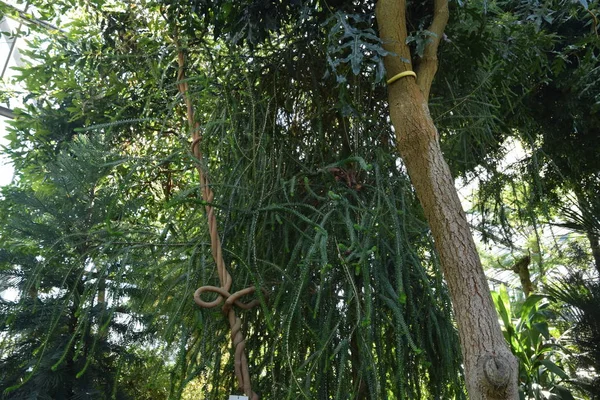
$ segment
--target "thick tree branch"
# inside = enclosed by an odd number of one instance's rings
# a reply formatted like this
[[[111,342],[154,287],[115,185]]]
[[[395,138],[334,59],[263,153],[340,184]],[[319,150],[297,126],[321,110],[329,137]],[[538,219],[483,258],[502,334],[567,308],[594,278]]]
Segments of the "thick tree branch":
[[[387,57],[385,61],[387,77],[390,78],[401,72],[412,70],[410,49],[406,43],[407,34],[406,17],[406,0],[378,0],[376,7],[376,16],[379,27],[379,35],[383,42],[384,48],[394,54]]]
[[[417,83],[422,92],[425,99],[428,100],[430,89],[438,67],[438,61],[437,54],[440,41],[443,36],[449,17],[448,0],[434,0],[434,12],[433,21],[427,30],[433,34],[430,38],[430,42],[426,45],[423,56],[417,67]]]
[[[427,46],[417,72],[417,81],[407,75],[388,86],[390,117],[395,131],[398,148],[429,224],[444,276],[451,296],[461,343],[467,390],[471,400],[518,400],[517,378],[518,372],[518,363],[505,342],[478,254],[448,166],[441,151],[438,132],[429,113],[428,102],[429,91],[438,66],[437,49],[448,19],[448,0],[435,0],[435,14],[429,30],[434,34]],[[384,59],[388,79],[410,68],[410,51],[406,43],[406,1],[390,0],[379,0],[376,9],[376,16],[381,38],[386,49],[395,54]]]

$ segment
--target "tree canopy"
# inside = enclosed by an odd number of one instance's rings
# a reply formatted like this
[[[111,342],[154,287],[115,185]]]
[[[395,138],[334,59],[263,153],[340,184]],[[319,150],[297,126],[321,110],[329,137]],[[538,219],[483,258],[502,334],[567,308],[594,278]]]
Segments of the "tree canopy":
[[[232,278],[232,293],[254,285],[257,307],[239,311],[253,390],[265,399],[342,399],[466,398],[464,367],[450,296],[429,225],[396,146],[395,131],[390,124],[385,59],[394,55],[379,35],[374,2],[300,0],[77,2],[35,1],[35,18],[55,23],[61,30],[29,23],[26,29],[40,33],[24,53],[29,64],[19,71],[24,107],[16,110],[6,150],[15,166],[14,182],[3,188],[0,203],[0,289],[17,288],[17,299],[0,298],[0,392],[7,398],[187,398],[221,398],[237,390],[229,326],[220,309],[198,308],[192,296],[199,286],[221,286],[213,257],[214,243],[206,214],[214,213],[223,258]],[[439,68],[430,90],[429,109],[453,176],[481,178],[478,211],[483,238],[509,237],[517,218],[521,227],[553,222],[583,232],[600,271],[597,137],[600,107],[597,1],[449,1],[450,19],[442,38],[428,30],[434,14],[433,1],[407,1],[407,42],[414,67],[427,61],[426,46],[439,39]],[[529,152],[510,173],[502,167],[507,140],[519,139]],[[215,198],[205,198],[197,170],[206,176]],[[0,15],[23,19],[14,7],[0,2]],[[529,189],[524,199],[513,194],[516,185]],[[508,210],[509,198],[520,208]]]

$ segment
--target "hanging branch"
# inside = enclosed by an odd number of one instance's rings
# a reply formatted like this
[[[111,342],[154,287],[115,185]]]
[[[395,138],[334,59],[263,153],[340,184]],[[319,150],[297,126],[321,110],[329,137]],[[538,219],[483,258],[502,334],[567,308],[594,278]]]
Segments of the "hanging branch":
[[[209,229],[212,255],[216,265],[221,287],[209,286],[203,286],[197,289],[194,295],[194,300],[199,307],[206,308],[216,307],[224,301],[222,308],[223,313],[228,317],[231,331],[231,337],[235,352],[234,363],[235,373],[239,386],[251,400],[259,400],[258,395],[252,391],[247,360],[245,353],[245,339],[241,329],[241,320],[236,315],[233,304],[243,309],[249,309],[259,304],[259,300],[253,300],[248,303],[242,303],[239,299],[244,296],[255,292],[255,286],[248,287],[231,294],[232,278],[228,271],[223,257],[214,208],[212,204],[214,197],[214,193],[210,187],[207,178],[202,169],[202,154],[200,148],[200,143],[202,139],[200,124],[195,120],[194,111],[188,92],[188,85],[185,79],[184,64],[184,52],[179,49],[178,56],[179,71],[178,76],[178,88],[185,101],[188,124],[192,131],[192,142],[191,149],[196,160],[195,164],[198,171],[202,198],[205,203],[205,208]],[[200,297],[203,292],[210,292],[217,293],[218,297],[213,301],[205,302]]]

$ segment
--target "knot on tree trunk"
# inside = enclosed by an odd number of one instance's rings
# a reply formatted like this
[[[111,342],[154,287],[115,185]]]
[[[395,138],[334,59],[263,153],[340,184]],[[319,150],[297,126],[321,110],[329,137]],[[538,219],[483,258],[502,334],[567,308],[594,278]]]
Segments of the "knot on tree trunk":
[[[510,389],[511,384],[514,379],[513,371],[518,371],[518,363],[515,357],[509,351],[507,354],[487,353],[479,358],[478,366],[481,385],[491,398],[512,398],[505,396],[507,389]]]

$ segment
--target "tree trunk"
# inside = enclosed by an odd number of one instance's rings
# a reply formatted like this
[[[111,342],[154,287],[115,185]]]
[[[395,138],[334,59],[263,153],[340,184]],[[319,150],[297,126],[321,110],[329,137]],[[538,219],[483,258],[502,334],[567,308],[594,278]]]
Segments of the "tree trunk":
[[[581,224],[581,228],[585,233],[590,245],[590,249],[591,249],[595,267],[600,277],[600,241],[595,229],[594,223],[595,217],[593,213],[588,197],[584,195],[585,191],[575,187],[574,191],[577,199],[577,205],[581,213],[582,219],[584,223]]]
[[[595,266],[599,276],[600,276],[600,242],[598,237],[592,229],[586,229],[586,235],[589,241]]]
[[[427,47],[417,70],[418,80],[411,76],[399,79],[388,87],[389,103],[391,120],[395,130],[398,147],[431,229],[445,279],[449,288],[460,337],[467,389],[470,399],[518,399],[517,377],[518,373],[518,363],[505,342],[478,254],[448,166],[443,157],[439,143],[438,133],[430,116],[427,101],[430,86],[437,69],[437,47],[448,17],[447,0],[436,0],[434,19],[428,30],[438,35]],[[386,47],[393,55],[387,56],[385,62],[388,79],[403,71],[411,70],[411,54],[406,42],[405,0],[378,0],[376,15],[381,37]]]
[[[518,260],[511,268],[512,271],[518,274],[523,291],[527,298],[535,289],[531,279],[529,268],[531,261],[530,255],[527,255]]]
[[[97,270],[99,278],[97,296],[97,305],[101,307],[100,316],[98,323],[98,331],[99,339],[104,340],[108,337],[108,329],[105,325],[107,321],[110,317],[107,313],[106,296],[106,277],[101,275],[104,273],[100,270]]]

